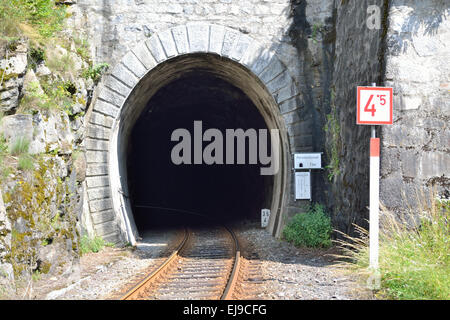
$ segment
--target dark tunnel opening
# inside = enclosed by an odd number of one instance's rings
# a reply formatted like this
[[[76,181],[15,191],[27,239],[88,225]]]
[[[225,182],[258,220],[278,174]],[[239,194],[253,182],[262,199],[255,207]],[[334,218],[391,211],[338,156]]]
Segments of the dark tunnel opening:
[[[225,164],[226,154],[225,129],[239,129],[267,129],[266,123],[255,105],[240,89],[210,73],[198,70],[183,76],[163,87],[151,98],[133,128],[128,144],[127,155],[128,185],[133,214],[137,228],[140,234],[149,228],[170,226],[197,221],[213,220],[230,224],[242,221],[255,221],[260,219],[260,209],[270,208],[273,185],[273,176],[260,174],[261,163],[249,164],[249,140],[246,140],[246,164]],[[201,121],[203,133],[210,128],[219,129],[223,134],[223,154],[224,164],[194,164],[194,121]],[[173,131],[180,128],[187,129],[191,137],[191,164],[174,164],[171,157],[173,147],[180,141],[170,141]],[[202,149],[212,142],[202,141]],[[205,215],[205,218],[197,216],[190,213]],[[234,155],[236,160],[236,145]],[[270,141],[268,147],[270,155]]]

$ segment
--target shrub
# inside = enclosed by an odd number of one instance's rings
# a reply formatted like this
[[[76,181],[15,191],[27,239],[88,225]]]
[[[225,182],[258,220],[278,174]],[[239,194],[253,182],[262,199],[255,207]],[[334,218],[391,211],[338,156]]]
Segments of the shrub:
[[[282,235],[285,240],[292,243],[296,246],[317,247],[328,247],[331,245],[331,241],[330,237],[332,229],[331,224],[331,220],[324,211],[324,207],[318,203],[309,208],[306,213],[300,213],[295,215],[290,223],[287,224]]]
[[[427,206],[425,201],[420,201],[420,205],[416,209],[409,208],[408,212],[402,217],[397,216],[382,206],[380,217],[379,267],[381,278],[379,296],[395,299],[448,299],[450,295],[450,244],[449,240],[450,232],[450,202],[446,200],[437,200],[432,196]],[[366,276],[370,274],[369,265],[369,239],[367,230],[358,227],[360,238],[355,238],[345,235],[345,239],[339,242],[343,251],[343,257],[348,260],[341,263],[344,267]],[[418,216],[418,222],[412,226],[412,222]]]
[[[111,243],[105,242],[102,238],[97,236],[92,239],[90,238],[86,235],[83,235],[80,241],[80,246],[81,254],[92,252],[96,253],[103,249],[106,246],[112,247],[114,245]]]

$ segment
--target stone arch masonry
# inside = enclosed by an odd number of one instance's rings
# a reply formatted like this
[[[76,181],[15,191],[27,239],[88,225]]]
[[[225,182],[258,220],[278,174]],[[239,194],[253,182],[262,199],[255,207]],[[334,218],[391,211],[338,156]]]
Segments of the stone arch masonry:
[[[146,74],[160,64],[173,58],[184,55],[196,53],[209,53],[233,60],[246,68],[261,81],[272,96],[281,113],[294,111],[299,108],[296,97],[300,94],[298,85],[286,66],[272,49],[262,44],[248,35],[224,26],[204,23],[196,23],[174,27],[153,35],[148,39],[139,44],[125,55],[108,76],[103,79],[100,91],[88,120],[87,131],[85,143],[87,164],[86,180],[88,211],[95,233],[108,241],[117,243],[124,242],[134,242],[133,237],[128,234],[125,219],[119,208],[114,208],[114,203],[111,188],[111,177],[108,168],[110,144],[113,128],[118,120],[121,109],[133,89]],[[305,123],[299,122],[292,124],[285,120],[285,128],[289,137],[297,135],[304,130]],[[290,151],[288,150],[287,160],[290,161]],[[289,149],[293,148],[292,144]]]

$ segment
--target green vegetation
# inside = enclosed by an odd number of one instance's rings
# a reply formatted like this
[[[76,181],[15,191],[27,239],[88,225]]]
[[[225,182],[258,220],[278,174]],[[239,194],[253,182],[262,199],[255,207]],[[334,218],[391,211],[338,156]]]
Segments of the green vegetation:
[[[433,196],[428,206],[424,200],[420,206],[422,210],[410,210],[410,215],[402,219],[389,212],[386,208],[382,208],[380,238],[379,264],[381,277],[381,287],[377,296],[392,299],[450,299],[450,202],[446,200],[435,200]],[[350,270],[367,276],[370,272],[368,268],[369,253],[368,242],[368,231],[358,227],[360,237],[356,238],[345,235],[345,240],[339,241],[344,253],[342,257],[348,259],[341,264]],[[411,220],[406,219],[414,217],[418,213],[421,215],[417,226],[411,226]]]
[[[65,5],[57,5],[54,0],[0,0],[0,21],[3,21],[0,25],[0,39],[9,40],[25,35],[33,39],[40,38],[48,38],[53,36],[57,31],[61,30],[63,21],[66,16]]]
[[[26,137],[18,137],[13,144],[10,151],[11,155],[15,156],[19,156],[27,153],[29,148],[30,142]]]
[[[318,34],[322,32],[322,28],[323,28],[321,24],[314,24],[312,29],[312,33],[311,37],[312,37],[314,43],[317,43],[317,38]]]
[[[329,172],[328,175],[328,179],[331,181],[340,174],[340,159],[339,155],[341,147],[340,132],[340,125],[337,111],[336,107],[334,103],[335,97],[335,93],[333,89],[331,91],[331,112],[327,116],[327,122],[324,127],[324,131],[326,132],[329,141],[329,145],[326,150],[329,160],[329,164],[324,168],[327,168]]]
[[[47,54],[45,59],[47,67],[53,72],[63,76],[67,76],[74,68],[74,62],[70,54],[68,53],[62,54],[57,54],[50,52],[51,53]]]
[[[85,235],[81,237],[80,244],[80,248],[81,254],[84,254],[92,252],[96,253],[97,252],[101,251],[105,246],[108,247],[112,247],[115,245],[114,244],[106,242],[100,237],[97,236],[92,239],[90,238],[86,235]]]
[[[75,36],[73,40],[76,48],[75,50],[78,55],[85,61],[90,63],[91,65],[91,59],[89,51],[89,45],[87,40],[82,38],[76,37]]]
[[[22,155],[21,155],[18,160],[18,167],[16,167],[20,170],[32,170],[34,167],[34,163],[33,159],[30,155],[26,154]]]
[[[308,208],[307,212],[296,214],[290,223],[288,223],[283,231],[282,237],[287,241],[292,243],[297,246],[316,247],[329,247],[331,244],[330,236],[332,231],[331,220],[324,211],[324,207],[318,203]]]
[[[91,79],[97,84],[100,80],[103,73],[109,68],[109,64],[105,63],[101,63],[94,66],[91,66],[83,72],[82,76],[86,79]]]
[[[25,96],[21,99],[19,107],[19,112],[31,112],[37,110],[63,110],[68,113],[71,106],[75,101],[76,88],[72,82],[59,80],[51,81],[47,81],[41,80],[41,83],[36,82],[30,83]]]

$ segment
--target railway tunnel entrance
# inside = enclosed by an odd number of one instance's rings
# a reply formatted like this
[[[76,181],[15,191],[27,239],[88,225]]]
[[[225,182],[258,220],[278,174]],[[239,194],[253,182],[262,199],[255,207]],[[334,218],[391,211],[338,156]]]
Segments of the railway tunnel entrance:
[[[139,234],[149,226],[175,220],[165,208],[185,210],[208,215],[212,218],[230,222],[241,219],[259,219],[260,209],[267,208],[271,211],[268,229],[275,235],[279,234],[292,194],[291,158],[289,133],[295,134],[295,129],[285,122],[280,109],[290,110],[295,107],[298,85],[273,50],[244,34],[218,25],[193,24],[173,28],[152,36],[127,53],[104,80],[90,116],[86,139],[87,159],[86,183],[89,214],[96,234],[111,242],[135,244]],[[175,164],[172,157],[173,148],[180,141],[172,140],[172,133],[178,129],[184,129],[195,139],[195,127],[200,123],[204,134],[210,129],[217,129],[222,133],[228,129],[255,130],[258,134],[258,158],[261,138],[259,131],[267,128],[267,137],[278,148],[275,158],[271,159],[277,168],[272,174],[261,174],[262,163],[249,161],[250,154],[248,144],[245,163],[223,164]],[[266,145],[266,155],[271,155],[273,150]],[[223,158],[229,153],[224,148]],[[206,149],[207,142],[199,146]]]
[[[246,152],[244,164],[237,164],[238,142],[236,138],[232,153],[233,163],[226,164],[225,159],[230,159],[226,147],[226,141],[203,141],[200,151],[214,142],[221,142],[224,148],[212,150],[212,155],[216,157],[214,163],[205,163],[205,158],[199,163],[194,163],[194,144],[199,142],[200,135],[193,131],[201,125],[202,133],[212,129],[218,129],[226,138],[226,130],[242,130],[249,133],[267,129],[265,121],[252,101],[238,88],[204,70],[193,70],[162,88],[152,97],[136,122],[130,137],[127,154],[128,186],[132,210],[136,225],[140,234],[147,228],[180,224],[207,219],[229,223],[239,220],[257,220],[260,216],[260,209],[270,207],[273,184],[273,176],[260,174],[260,164],[250,163],[251,143],[267,143],[266,149],[270,151],[270,138],[265,141],[256,135],[260,142],[246,137]],[[187,158],[188,163],[174,164],[172,157],[172,151],[179,142],[170,140],[173,132],[180,128],[189,131],[191,137],[189,150],[182,150],[193,156]],[[206,216],[201,218],[194,213]]]

